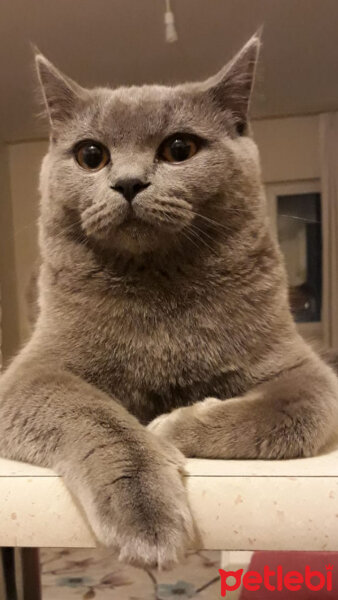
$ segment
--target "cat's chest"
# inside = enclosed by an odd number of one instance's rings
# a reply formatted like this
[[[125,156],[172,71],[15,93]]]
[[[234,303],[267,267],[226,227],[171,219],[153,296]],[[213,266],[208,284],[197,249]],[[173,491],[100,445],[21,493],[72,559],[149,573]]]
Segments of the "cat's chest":
[[[186,302],[185,306],[179,305],[164,305],[158,302],[156,306],[144,303],[135,305],[125,303],[121,306],[114,303],[110,311],[92,323],[92,340],[101,359],[106,358],[111,364],[111,368],[128,371],[130,378],[142,376],[143,383],[163,378],[167,380],[172,376],[176,379],[187,369],[202,368],[201,362],[217,362],[215,353],[212,351],[221,345],[224,350],[226,327],[220,320],[219,312],[215,307],[209,308],[198,303]]]
[[[210,289],[204,291],[193,289],[170,291],[163,287],[156,290],[116,290],[99,301],[88,301],[87,306],[86,323],[78,323],[78,345],[81,363],[85,365],[88,372],[112,389],[127,388],[157,393],[170,388],[190,386],[194,381],[206,380],[226,366],[232,367],[230,353],[227,357],[228,336],[224,308],[220,300],[215,294],[212,298]]]
[[[228,377],[233,371],[232,359],[224,329],[211,315],[192,307],[189,311],[173,315],[160,312],[156,316],[145,311],[143,315],[138,312],[124,312],[109,319],[100,326],[100,333],[85,362],[85,377],[120,400],[128,410],[136,415],[141,421],[146,422],[163,412],[170,410],[174,407],[189,404],[210,395],[222,397],[231,396],[233,392],[227,393]]]

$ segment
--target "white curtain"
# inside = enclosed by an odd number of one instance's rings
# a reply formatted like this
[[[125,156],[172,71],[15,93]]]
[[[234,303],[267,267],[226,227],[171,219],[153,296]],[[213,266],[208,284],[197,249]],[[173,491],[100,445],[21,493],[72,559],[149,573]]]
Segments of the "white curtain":
[[[323,322],[325,343],[330,347],[338,351],[338,112],[320,114],[320,129],[319,133],[320,143],[321,176],[322,188],[322,211],[323,233]]]

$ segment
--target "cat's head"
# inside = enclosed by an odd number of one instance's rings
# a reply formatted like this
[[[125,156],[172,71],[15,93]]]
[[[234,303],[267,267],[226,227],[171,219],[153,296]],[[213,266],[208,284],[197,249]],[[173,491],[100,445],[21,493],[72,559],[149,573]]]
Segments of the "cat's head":
[[[162,245],[176,244],[179,239],[200,240],[202,233],[209,229],[209,237],[218,232],[215,223],[222,223],[222,236],[228,231],[241,228],[244,220],[250,220],[256,212],[260,186],[259,160],[255,144],[248,135],[248,110],[260,40],[255,34],[236,56],[215,76],[201,83],[189,83],[171,87],[155,85],[133,87],[84,89],[61,73],[42,55],[36,55],[36,63],[50,122],[50,146],[42,172],[43,205],[46,214],[58,220],[61,228],[67,221],[63,216],[70,215],[85,236],[100,245],[136,253],[157,249]]]

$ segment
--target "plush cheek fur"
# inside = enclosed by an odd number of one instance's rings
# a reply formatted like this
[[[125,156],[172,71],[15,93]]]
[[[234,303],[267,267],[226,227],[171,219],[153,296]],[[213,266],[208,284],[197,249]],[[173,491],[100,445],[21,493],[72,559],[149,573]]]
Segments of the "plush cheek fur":
[[[260,39],[255,35],[221,72],[204,82],[173,87],[159,86],[86,90],[62,74],[41,55],[36,61],[51,127],[51,144],[41,170],[40,246],[42,261],[39,283],[39,317],[32,337],[0,380],[0,452],[4,456],[55,468],[79,499],[99,540],[117,547],[121,559],[138,564],[167,566],[177,559],[195,535],[182,477],[183,455],[216,458],[286,458],[310,456],[324,449],[338,431],[338,382],[335,374],[298,335],[288,307],[286,275],[281,255],[269,231],[257,149],[248,134],[247,114]],[[158,151],[164,139],[177,132],[194,134],[202,141],[193,157],[175,165],[165,161]],[[106,146],[111,160],[100,170],[88,172],[75,161],[74,145],[88,138]],[[148,184],[135,196],[132,205],[115,189],[117,181],[127,177],[142,180]]]

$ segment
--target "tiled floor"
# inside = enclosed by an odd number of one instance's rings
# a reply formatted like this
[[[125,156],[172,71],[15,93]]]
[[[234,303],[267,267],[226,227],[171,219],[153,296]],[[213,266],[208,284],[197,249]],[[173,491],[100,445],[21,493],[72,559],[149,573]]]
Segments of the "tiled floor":
[[[43,600],[107,600],[173,600],[193,598],[204,600],[220,600],[220,583],[218,577],[218,571],[220,564],[220,553],[210,551],[190,553],[182,564],[169,571],[144,570],[123,565],[117,561],[111,551],[104,549],[87,550],[81,549],[47,549],[41,551],[41,561],[43,596]]]

